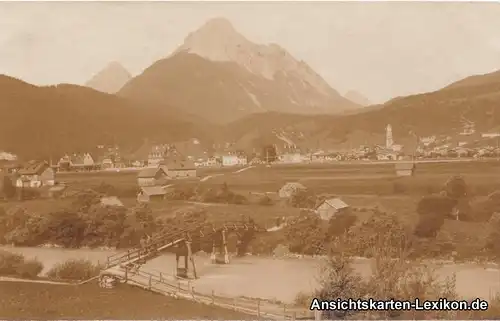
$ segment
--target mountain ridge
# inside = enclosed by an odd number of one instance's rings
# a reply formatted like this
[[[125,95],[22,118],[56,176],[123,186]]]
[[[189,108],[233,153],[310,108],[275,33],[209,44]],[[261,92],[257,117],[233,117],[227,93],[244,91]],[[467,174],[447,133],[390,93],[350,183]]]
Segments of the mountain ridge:
[[[119,62],[113,61],[106,65],[103,69],[97,73],[88,81],[85,84],[86,87],[89,87],[102,92],[107,93],[113,94],[118,92],[131,78],[132,80],[132,76]]]
[[[256,112],[271,111],[307,114],[332,114],[361,107],[342,96],[328,84],[305,63],[296,60],[282,48],[276,44],[266,45],[256,45],[237,32],[229,21],[219,18],[207,21],[202,27],[188,35],[182,45],[169,56],[154,63],[140,74],[132,79],[119,91],[118,95],[139,101],[143,99],[158,104],[169,104],[203,117],[212,123],[226,123]]]

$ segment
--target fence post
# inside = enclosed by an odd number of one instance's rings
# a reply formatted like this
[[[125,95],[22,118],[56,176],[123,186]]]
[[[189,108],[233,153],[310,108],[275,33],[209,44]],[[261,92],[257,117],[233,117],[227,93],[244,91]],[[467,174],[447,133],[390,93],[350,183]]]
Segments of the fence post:
[[[191,287],[191,294],[193,299],[195,299],[194,287],[195,286]]]
[[[128,281],[128,267],[125,267],[125,283],[129,282]]]
[[[316,321],[321,321],[321,310],[315,309],[314,312],[314,317]]]
[[[178,289],[180,292],[181,288],[181,283],[182,282],[178,281]]]
[[[212,301],[212,305],[215,305],[215,293],[213,289],[212,291],[211,294],[212,292],[211,297]]]
[[[257,302],[257,316],[260,321],[261,314],[260,309],[260,300],[258,297]]]
[[[236,299],[234,296],[233,301],[233,310],[236,310]]]
[[[149,276],[148,289],[151,290],[152,286],[152,276]]]
[[[159,278],[161,284],[163,281],[162,276],[162,272],[159,273]]]
[[[109,266],[110,262],[109,264],[110,260],[108,256],[107,258],[106,265],[108,268]]]
[[[286,304],[284,304],[283,307],[283,317],[285,321],[287,319],[286,312]]]
[[[292,317],[292,321],[295,321],[296,319],[296,312],[293,312]]]

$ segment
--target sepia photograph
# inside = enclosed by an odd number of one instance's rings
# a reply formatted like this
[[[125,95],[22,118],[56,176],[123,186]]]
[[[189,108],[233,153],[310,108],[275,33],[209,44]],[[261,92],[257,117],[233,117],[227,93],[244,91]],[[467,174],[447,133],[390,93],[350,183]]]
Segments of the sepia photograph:
[[[364,1],[0,1],[0,320],[78,320],[480,320],[500,318],[500,46],[500,2]]]

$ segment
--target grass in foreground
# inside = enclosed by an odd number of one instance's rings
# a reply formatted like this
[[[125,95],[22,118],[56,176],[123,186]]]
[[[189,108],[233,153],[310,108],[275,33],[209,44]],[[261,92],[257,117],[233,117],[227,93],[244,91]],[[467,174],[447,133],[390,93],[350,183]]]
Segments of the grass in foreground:
[[[77,286],[57,285],[33,283],[11,282],[0,282],[0,319],[117,319],[216,319],[252,319],[253,317],[233,311],[180,299],[176,299],[153,293],[140,289],[125,285],[112,289],[103,289],[94,283]]]

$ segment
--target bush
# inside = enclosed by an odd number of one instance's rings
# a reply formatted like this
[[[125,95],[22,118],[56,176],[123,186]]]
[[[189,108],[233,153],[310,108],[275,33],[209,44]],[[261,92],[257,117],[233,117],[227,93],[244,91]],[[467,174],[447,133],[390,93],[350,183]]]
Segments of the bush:
[[[98,275],[101,269],[101,267],[87,260],[79,259],[72,259],[62,263],[56,264],[53,268],[48,271],[47,276],[54,279],[61,280],[70,280],[81,281],[86,280]]]
[[[309,214],[302,215],[289,223],[284,229],[286,244],[291,252],[309,255],[321,254],[324,248],[325,235],[324,222],[317,215],[308,213]]]
[[[216,188],[210,188],[206,190],[199,191],[197,198],[199,202],[214,203],[239,204],[239,205],[243,204],[247,204],[248,202],[247,198],[243,195],[237,194],[231,191],[226,183],[223,183],[220,187]]]
[[[371,277],[364,279],[352,268],[352,260],[346,256],[330,253],[324,263],[319,276],[319,289],[314,296],[322,300],[334,300],[338,298],[372,298],[378,300],[386,300],[396,298],[400,300],[413,300],[417,297],[421,300],[436,300],[440,298],[446,298],[450,300],[458,298],[455,292],[455,279],[451,278],[443,280],[439,280],[435,271],[417,261],[412,262],[408,261],[404,249],[400,248],[400,256],[395,259],[392,254],[392,250],[388,251],[384,246],[375,246],[371,251],[375,253]],[[457,319],[455,314],[444,311],[426,311],[424,317],[422,312],[410,311],[327,311],[325,317],[331,319],[345,318],[346,314],[352,315],[357,319],[447,319]],[[390,243],[389,239],[379,244]]]
[[[434,215],[421,215],[417,224],[414,230],[414,235],[418,237],[427,238],[435,238],[443,225],[445,220],[444,216]]]
[[[274,205],[274,201],[266,194],[259,199],[258,204],[259,205],[265,206],[269,206]]]
[[[288,204],[293,207],[300,208],[311,209],[315,207],[317,203],[317,197],[311,191],[307,190],[299,189],[294,192],[288,200]]]
[[[192,186],[180,185],[176,185],[171,189],[169,193],[167,193],[166,198],[170,200],[188,200],[196,196],[196,194],[195,190]]]
[[[43,265],[41,262],[36,259],[31,259],[29,260],[25,260],[24,263],[18,266],[16,271],[16,275],[17,275],[24,278],[34,278],[38,276],[42,271],[43,269]]]
[[[445,184],[443,188],[443,190],[447,196],[453,199],[457,200],[463,198],[467,196],[467,186],[465,181],[463,177],[458,175],[456,176],[452,176]]]
[[[18,267],[24,263],[24,255],[8,252],[9,251],[0,250],[0,275],[15,275]]]
[[[417,203],[417,213],[422,216],[430,215],[443,217],[451,216],[452,210],[457,204],[457,200],[447,196],[439,194],[434,194],[432,195],[425,196]]]
[[[35,259],[26,260],[23,255],[0,250],[0,275],[9,276],[16,276],[26,278],[35,278],[40,274],[43,269],[42,263]]]

